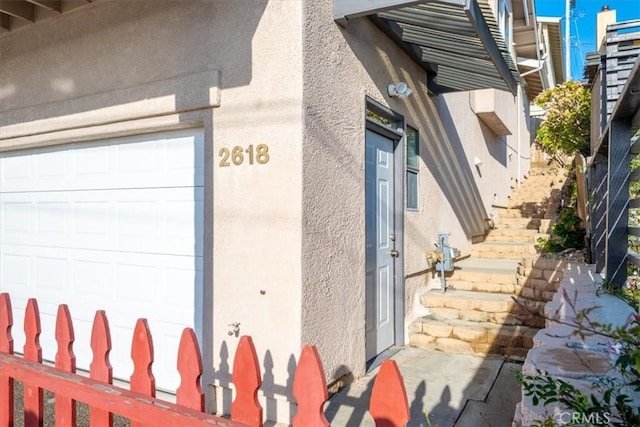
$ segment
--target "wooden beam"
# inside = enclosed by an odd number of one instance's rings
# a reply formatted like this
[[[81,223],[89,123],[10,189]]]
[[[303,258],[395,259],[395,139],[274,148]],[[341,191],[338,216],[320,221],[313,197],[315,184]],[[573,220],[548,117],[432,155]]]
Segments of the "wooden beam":
[[[25,0],[28,1],[28,2],[41,7],[60,13],[62,12],[62,0]]]
[[[10,15],[17,18],[33,22],[35,21],[35,7],[34,5],[22,0],[0,0],[0,12]]]
[[[10,31],[11,27],[11,16],[8,15],[0,12],[0,32],[3,32]]]

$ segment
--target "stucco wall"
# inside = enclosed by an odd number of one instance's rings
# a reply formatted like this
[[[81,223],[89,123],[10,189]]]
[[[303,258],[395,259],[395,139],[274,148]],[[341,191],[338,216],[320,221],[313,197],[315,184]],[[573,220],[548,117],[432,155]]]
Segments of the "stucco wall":
[[[499,138],[483,125],[470,109],[468,92],[434,97],[427,95],[425,73],[385,35],[366,18],[351,19],[344,29],[333,22],[331,0],[305,2],[304,23],[304,149],[303,153],[302,342],[317,344],[330,381],[350,371],[357,375],[363,374],[365,361],[365,255],[364,169],[365,97],[369,96],[404,116],[406,123],[420,131],[419,212],[405,212],[404,246],[405,314],[409,314],[416,288],[426,283],[424,252],[433,247],[438,232],[451,232],[450,243],[466,252],[470,250],[472,237],[484,233],[485,220],[494,201],[505,203],[510,189],[510,177],[517,175],[515,156],[509,160],[508,146],[517,146],[514,137]],[[402,80],[415,91],[407,99],[388,98],[385,85]],[[517,100],[510,96],[513,123],[517,122]],[[479,170],[473,165],[476,155],[484,162]],[[403,147],[395,152],[404,156]]]
[[[270,418],[288,419],[289,411],[286,389],[292,382],[293,361],[300,352],[301,138],[301,90],[302,84],[301,3],[260,0],[223,1],[205,0],[173,1],[141,0],[131,1],[103,0],[0,36],[0,149],[53,144],[186,127],[205,128],[205,288],[204,343],[205,385],[213,382],[227,386],[238,337],[228,335],[229,323],[240,322],[240,335],[252,335],[264,374],[264,394],[271,398],[264,413]],[[219,149],[267,144],[270,158],[269,163],[220,167]],[[231,397],[229,390],[215,403],[228,409]]]

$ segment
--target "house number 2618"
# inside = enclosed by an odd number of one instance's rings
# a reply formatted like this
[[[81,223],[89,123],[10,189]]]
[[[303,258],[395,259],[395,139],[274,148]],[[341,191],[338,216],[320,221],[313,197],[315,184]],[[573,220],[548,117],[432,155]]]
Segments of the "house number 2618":
[[[251,144],[246,148],[240,146],[236,146],[231,149],[224,147],[220,149],[218,154],[220,158],[219,167],[229,167],[232,163],[237,166],[241,165],[246,159],[251,166],[255,162],[262,165],[267,163],[270,159],[268,145],[264,144],[260,144],[255,147]]]

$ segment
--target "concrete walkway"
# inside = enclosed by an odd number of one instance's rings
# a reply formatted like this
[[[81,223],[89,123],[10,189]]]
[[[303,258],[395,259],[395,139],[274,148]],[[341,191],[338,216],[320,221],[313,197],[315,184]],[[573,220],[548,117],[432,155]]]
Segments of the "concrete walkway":
[[[397,362],[405,383],[411,414],[410,427],[446,427],[453,426],[476,427],[507,427],[511,425],[516,406],[520,399],[521,391],[515,380],[516,373],[520,371],[521,365],[494,358],[483,358],[478,356],[449,354],[438,351],[414,348],[403,348],[391,358]],[[335,395],[329,400],[324,412],[333,427],[375,426],[367,411],[373,382],[378,370],[375,369]]]

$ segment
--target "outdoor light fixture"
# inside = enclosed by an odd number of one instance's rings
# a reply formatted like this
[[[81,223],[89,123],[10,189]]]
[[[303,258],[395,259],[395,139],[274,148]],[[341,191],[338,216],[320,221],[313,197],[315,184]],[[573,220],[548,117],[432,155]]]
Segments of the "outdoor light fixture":
[[[389,83],[387,86],[387,94],[391,97],[405,98],[410,95],[413,91],[405,82],[399,82],[397,83]]]

